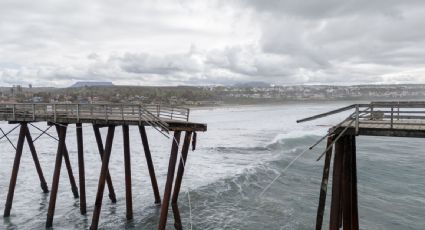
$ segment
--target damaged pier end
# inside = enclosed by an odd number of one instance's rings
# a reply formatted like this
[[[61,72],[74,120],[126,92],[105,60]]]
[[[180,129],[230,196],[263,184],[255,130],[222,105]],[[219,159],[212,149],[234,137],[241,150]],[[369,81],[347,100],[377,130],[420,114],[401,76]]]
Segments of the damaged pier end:
[[[108,167],[112,149],[116,126],[121,126],[123,131],[125,185],[126,195],[126,218],[129,220],[133,219],[133,208],[131,184],[131,143],[129,131],[129,126],[137,126],[139,131],[143,146],[153,192],[154,203],[160,205],[160,213],[158,229],[163,230],[166,226],[169,206],[171,202],[176,229],[182,229],[180,215],[177,202],[190,145],[195,149],[197,132],[204,132],[208,129],[206,124],[189,122],[189,109],[185,108],[156,105],[124,104],[53,104],[49,103],[31,104],[0,104],[0,121],[6,121],[10,124],[19,124],[6,133],[1,129],[3,135],[16,150],[16,151],[4,213],[4,217],[10,216],[17,177],[25,139],[27,139],[40,181],[43,192],[49,192],[38,158],[34,143],[40,136],[46,134],[58,143],[46,223],[47,228],[52,227],[59,186],[59,182],[62,160],[64,160],[71,185],[73,196],[80,199],[80,214],[85,215],[87,211],[84,158],[83,124],[89,124],[93,129],[100,156],[101,169],[98,182],[96,199],[90,229],[98,229],[104,190],[107,184],[110,199],[113,203],[117,202],[111,176]],[[150,126],[171,140],[171,151],[162,203],[157,181],[148,139],[145,126]],[[79,181],[79,191],[73,173],[69,153],[66,145],[67,131],[74,123],[76,129]],[[20,131],[16,148],[7,135],[19,127]],[[28,124],[41,131],[40,135],[33,140],[28,128]],[[105,145],[103,145],[100,128],[108,128]],[[48,128],[43,130],[34,125],[37,122],[47,122]],[[57,129],[57,138],[46,131],[53,126]],[[185,135],[181,149],[180,147],[180,137],[183,131]],[[179,148],[182,151],[178,160]],[[177,175],[173,174],[178,166]]]
[[[332,193],[330,209],[329,229],[334,230],[340,229],[341,227],[345,230],[354,230],[359,229],[357,182],[356,145],[356,136],[362,135],[367,136],[408,137],[425,138],[425,102],[421,101],[377,101],[366,104],[355,104],[328,112],[296,121],[299,123],[313,120],[343,112],[351,111],[350,115],[338,124],[332,127],[324,138],[328,140],[326,149],[318,159],[319,160],[325,155],[323,174],[320,190],[320,195],[316,220],[316,230],[322,229],[325,208],[329,174],[331,167],[331,158],[334,154],[333,166],[332,185]]]

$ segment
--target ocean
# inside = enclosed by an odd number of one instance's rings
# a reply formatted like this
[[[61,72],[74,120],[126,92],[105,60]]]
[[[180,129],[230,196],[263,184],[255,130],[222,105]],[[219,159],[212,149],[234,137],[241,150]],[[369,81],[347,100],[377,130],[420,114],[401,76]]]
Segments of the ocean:
[[[325,134],[328,128],[348,115],[341,114],[315,121],[297,124],[297,119],[347,105],[353,102],[323,102],[319,103],[290,103],[282,105],[265,105],[207,108],[191,110],[191,121],[208,123],[208,132],[198,133],[197,150],[189,153],[179,201],[179,205],[184,229],[314,229],[323,165],[323,161],[315,161],[325,148],[324,142],[298,159],[287,171],[281,172],[294,158]],[[361,229],[425,229],[425,140],[410,138],[380,137],[357,137],[357,150],[359,211]],[[155,204],[149,176],[137,127],[130,127],[134,221],[126,221],[125,209],[124,161],[121,129],[117,126],[110,163],[110,171],[118,201],[115,205],[110,202],[105,191],[99,229],[156,229],[160,209]],[[79,212],[79,199],[74,199],[67,174],[63,164],[54,222],[54,229],[89,229],[101,164],[92,128],[89,124],[83,124],[86,173],[86,183],[88,214],[82,217]],[[46,219],[49,195],[42,192],[28,147],[25,143],[14,199],[11,217],[0,219],[0,229],[44,229]],[[164,137],[152,128],[147,128],[151,150],[161,194],[163,193],[170,149],[172,140]],[[0,208],[4,207],[15,153],[13,147],[3,138],[0,142]],[[50,189],[52,179],[57,142],[44,134],[35,144],[46,179]],[[67,144],[75,177],[78,183],[77,155],[75,125],[68,127]],[[328,228],[331,189],[329,188],[323,229]],[[278,174],[282,174],[261,197],[260,194]],[[167,229],[174,229],[171,208]],[[18,133],[17,129],[9,136],[16,145]],[[2,122],[0,127],[6,131],[14,127]],[[41,132],[30,127],[33,138]],[[45,129],[47,123],[35,123],[39,127]],[[56,135],[54,129],[50,129],[49,134]],[[106,139],[106,130],[102,130],[103,138]]]

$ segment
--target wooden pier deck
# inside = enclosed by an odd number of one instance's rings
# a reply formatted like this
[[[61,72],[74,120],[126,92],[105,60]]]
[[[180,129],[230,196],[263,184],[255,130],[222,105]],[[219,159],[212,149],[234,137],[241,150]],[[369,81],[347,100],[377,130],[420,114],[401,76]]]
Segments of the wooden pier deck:
[[[330,128],[328,132],[316,145],[322,140],[327,138],[327,146],[325,150],[318,160],[325,156],[321,188],[316,221],[316,230],[322,229],[329,175],[332,155],[334,155],[333,166],[332,195],[330,209],[329,229],[333,230],[337,230],[342,227],[345,230],[355,230],[359,229],[357,182],[356,149],[356,136],[362,135],[367,136],[405,137],[416,138],[425,138],[425,102],[421,101],[380,101],[367,104],[355,104],[299,120],[296,122],[304,122],[313,120],[343,112],[351,111],[350,115],[339,123]]]
[[[130,125],[138,126],[146,159],[154,195],[154,202],[161,207],[158,229],[165,230],[169,206],[171,202],[176,229],[182,229],[182,225],[177,201],[182,181],[190,144],[192,144],[192,151],[196,148],[197,132],[204,132],[208,129],[206,124],[189,121],[190,110],[186,108],[158,105],[122,104],[54,104],[50,103],[28,104],[19,104],[0,104],[0,121],[6,121],[10,124],[19,124],[14,128],[6,132],[0,128],[3,135],[16,150],[4,214],[4,218],[9,218],[12,206],[15,188],[25,139],[27,140],[40,181],[42,191],[48,194],[49,190],[40,164],[34,142],[39,136],[33,139],[29,130],[28,125],[35,127],[44,134],[48,135],[58,143],[46,223],[46,228],[52,227],[59,184],[60,173],[63,159],[69,178],[73,195],[80,200],[80,211],[83,216],[87,211],[85,185],[84,150],[83,140],[82,123],[92,124],[94,133],[99,150],[101,169],[99,177],[98,187],[90,229],[98,229],[104,189],[107,185],[110,199],[114,204],[116,200],[111,176],[108,169],[109,161],[111,155],[115,130],[116,126],[122,126],[123,133],[125,185],[126,189],[126,216],[128,220],[133,219],[133,211],[131,181],[131,158],[129,128]],[[146,130],[147,125],[152,127],[171,140],[171,151],[166,182],[162,200],[160,195],[156,178]],[[75,124],[77,139],[78,157],[79,189],[75,180],[66,144],[67,130],[71,124]],[[12,132],[19,127],[19,136],[16,147],[7,135]],[[42,130],[33,124],[37,122],[48,122],[48,129]],[[100,132],[100,128],[108,128],[105,145]],[[57,138],[45,132],[51,127],[55,127],[57,132]],[[180,147],[181,132],[185,132],[182,147]],[[178,157],[181,149],[180,160]],[[171,137],[170,131],[174,133]]]

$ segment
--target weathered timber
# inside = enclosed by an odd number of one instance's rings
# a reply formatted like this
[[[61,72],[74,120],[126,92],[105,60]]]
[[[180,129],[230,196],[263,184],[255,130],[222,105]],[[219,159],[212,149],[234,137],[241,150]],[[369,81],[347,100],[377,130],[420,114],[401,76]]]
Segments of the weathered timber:
[[[56,125],[59,135],[59,139],[57,152],[54,172],[52,185],[51,189],[50,198],[47,217],[46,225],[46,229],[52,227],[53,223],[54,214],[59,183],[60,173],[62,162],[63,155],[65,151],[65,144],[66,132],[67,128],[66,125]]]
[[[109,196],[112,202],[116,203],[116,197],[108,167],[112,148],[115,126],[123,126],[124,165],[126,192],[126,216],[128,220],[133,219],[133,213],[131,167],[131,161],[129,125],[137,125],[140,133],[156,204],[161,204],[161,199],[145,126],[151,126],[169,139],[169,131],[174,132],[164,194],[164,202],[161,208],[158,229],[165,229],[170,201],[172,203],[175,220],[175,227],[181,229],[181,222],[177,204],[189,147],[192,138],[192,149],[196,148],[196,131],[207,131],[207,124],[189,122],[189,109],[163,106],[152,106],[116,104],[7,104],[0,104],[0,120],[6,121],[10,124],[20,124],[1,137],[6,137],[14,147],[16,151],[4,216],[9,216],[12,204],[23,146],[26,138],[27,139],[43,191],[48,193],[48,188],[41,169],[34,143],[41,136],[46,134],[58,142],[46,222],[46,228],[52,227],[58,193],[61,169],[64,160],[73,193],[75,198],[80,197],[80,211],[82,215],[87,214],[85,175],[83,132],[83,123],[88,123],[92,125],[102,163],[92,221],[90,229],[98,229],[105,183],[108,184]],[[67,128],[70,124],[76,124],[76,132],[78,155],[79,189],[78,188],[73,174],[68,150],[66,144]],[[177,174],[174,180],[180,141],[181,131],[186,132]],[[6,135],[11,132],[21,125],[21,130],[16,147]],[[109,127],[104,147],[99,129],[101,127]],[[32,139],[27,123],[41,132],[36,138]],[[50,127],[45,130],[40,129],[32,123],[45,121]],[[52,125],[56,127],[58,138],[46,132]]]
[[[123,135],[124,155],[125,177],[126,198],[126,216],[127,220],[129,220],[133,219],[133,212],[132,197],[132,193],[131,172],[131,165],[130,150],[129,129],[128,125],[124,125],[122,126],[123,130]]]
[[[320,195],[318,208],[316,220],[316,230],[320,230],[322,229],[323,219],[325,209],[327,192],[328,183],[330,167],[331,160],[333,149],[328,147],[332,144],[333,140],[333,137],[328,137],[327,144],[327,148],[329,149],[326,153],[325,161],[323,171],[322,181],[320,191]]]
[[[103,195],[106,180],[108,169],[109,162],[112,148],[113,137],[114,139],[115,126],[111,125],[110,127],[109,125],[106,141],[104,154],[102,160],[101,172],[100,173],[98,185],[98,189],[96,197],[95,205],[93,214],[92,221],[90,228],[91,229],[93,230],[98,228],[99,219],[101,210]]]
[[[93,128],[97,144],[101,160],[102,162],[105,149],[104,151],[104,149],[102,139],[99,128],[97,125],[93,125]],[[111,176],[108,168],[107,170],[106,180],[107,184],[109,193],[109,197],[112,203],[116,203],[116,197],[113,185]]]
[[[330,214],[330,230],[338,230],[340,226],[341,204],[341,181],[343,161],[344,141],[343,143],[344,138],[337,141],[335,145],[334,164],[333,168],[332,189],[332,194]]]
[[[64,144],[64,150],[62,154],[65,164],[67,170],[70,183],[72,192],[73,192],[74,198],[78,198],[79,196],[78,190],[75,179],[73,173],[72,166],[70,162],[69,155],[66,145],[66,141]],[[55,126],[58,134],[59,136],[59,127],[64,125],[60,124]]]
[[[6,203],[4,213],[4,217],[9,217],[10,215],[10,211],[12,207],[12,205],[14,194],[19,168],[24,143],[25,139],[25,133],[27,132],[27,128],[26,124],[22,124],[20,130],[17,147],[16,146],[16,151],[12,172],[9,187]]]
[[[81,214],[85,215],[87,211],[86,208],[86,201],[85,180],[85,174],[84,157],[83,136],[82,124],[77,122],[76,127],[77,144],[78,158],[79,177],[80,197],[80,210]]]
[[[138,126],[139,128],[139,132],[141,136],[143,146],[147,164],[150,176],[153,191],[155,199],[155,204],[160,204],[161,200],[157,182],[153,163],[149,146],[149,144],[145,128],[144,126]]]
[[[173,185],[174,176],[177,158],[178,152],[181,133],[180,131],[175,131],[174,134],[174,138],[172,141],[172,148],[171,150],[169,163],[166,183],[164,192],[162,205],[161,207],[160,218],[158,228],[158,230],[165,230],[167,220],[170,198]]]
[[[186,132],[183,145],[181,152],[181,156],[179,166],[176,177],[175,182],[172,199],[171,202],[175,221],[175,225],[174,223],[175,228],[179,230],[183,229],[179,210],[178,205],[177,203],[182,181],[184,172],[186,165],[188,152],[190,145],[191,140],[192,132]]]
[[[43,174],[43,172],[40,164],[39,161],[35,147],[30,133],[28,127],[26,127],[26,137],[27,141],[36,169],[40,181],[40,185],[44,193],[48,193],[49,192],[47,184]]]

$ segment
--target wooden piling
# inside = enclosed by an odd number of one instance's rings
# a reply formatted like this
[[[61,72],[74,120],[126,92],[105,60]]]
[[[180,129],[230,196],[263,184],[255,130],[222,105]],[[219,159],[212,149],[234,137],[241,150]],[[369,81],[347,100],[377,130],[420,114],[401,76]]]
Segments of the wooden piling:
[[[330,149],[326,152],[324,167],[320,192],[320,195],[318,208],[316,220],[316,230],[320,230],[322,229],[323,219],[325,209],[327,192],[328,183],[330,167],[331,160],[332,154],[333,149],[328,146],[332,145],[333,139],[332,137],[328,137],[327,141],[327,145],[326,149],[328,149]]]
[[[95,125],[93,125],[93,128],[97,144],[101,160],[102,162],[105,149],[104,151],[104,149],[102,139],[100,132],[99,127]],[[109,194],[110,195],[108,195],[112,203],[116,203],[116,197],[113,185],[111,176],[110,175],[109,170],[107,170],[106,180],[108,188]]]
[[[25,134],[27,130],[27,127],[25,123],[21,123],[20,131],[16,150],[14,162],[11,176],[10,180],[8,193],[4,212],[4,217],[9,217],[10,215],[10,211],[12,207],[12,205],[16,183],[21,158],[22,154],[23,147],[25,139]]]
[[[126,216],[127,220],[129,220],[133,219],[132,197],[132,193],[131,172],[131,165],[130,150],[129,131],[129,127],[128,125],[124,125],[122,126],[123,130],[123,134],[124,154],[125,176],[126,197]]]
[[[63,153],[65,152],[65,145],[66,133],[67,127],[64,125],[56,125],[59,135],[59,139],[57,152],[54,171],[53,180],[52,184],[49,204],[46,224],[46,228],[48,228],[52,227],[54,214],[57,195],[60,176],[60,173],[62,162]]]
[[[351,176],[352,168],[352,147],[351,140],[352,142],[351,136],[347,135],[344,138],[345,145],[344,143],[343,165],[342,176],[342,203],[343,214],[342,212],[343,220],[343,230],[351,230],[352,206],[352,174]]]
[[[150,176],[153,191],[155,199],[155,204],[159,204],[161,203],[161,199],[160,195],[156,178],[155,171],[152,159],[147,136],[146,131],[144,126],[140,125],[139,130],[141,137],[144,150],[147,164]]]
[[[70,162],[69,155],[66,145],[66,141],[64,144],[64,150],[62,154],[64,160],[68,175],[71,187],[72,192],[74,196],[74,198],[78,198],[79,196],[78,190],[73,173],[72,166]],[[56,129],[59,136],[59,127],[62,125],[56,125]]]
[[[41,167],[39,161],[35,147],[30,133],[27,125],[25,123],[26,129],[26,137],[27,141],[36,169],[40,181],[40,185],[44,193],[48,193],[49,192],[47,184]]]
[[[83,135],[82,124],[80,123],[76,123],[76,131],[77,141],[78,159],[79,177],[80,197],[80,211],[82,215],[85,215],[87,211],[86,210],[86,201],[85,180],[85,175],[84,156],[83,139]]]
[[[106,140],[105,149],[102,159],[102,163],[100,175],[99,177],[98,188],[93,215],[92,219],[92,223],[90,229],[94,230],[98,228],[98,224],[100,215],[103,196],[104,189],[106,180],[108,173],[108,167],[112,148],[113,138],[114,138],[115,126],[111,124],[108,128],[108,132]]]
[[[186,165],[188,152],[190,145],[192,134],[193,133],[189,131],[187,131],[184,138],[184,141],[181,152],[181,156],[179,166],[176,177],[173,192],[172,200],[171,202],[175,221],[174,225],[176,229],[181,230],[182,229],[182,225],[181,221],[180,214],[177,203],[183,177],[184,172]]]
[[[181,133],[181,131],[175,131],[174,134],[174,138],[172,141],[172,146],[171,150],[169,163],[166,183],[164,192],[162,205],[161,208],[160,219],[159,221],[158,230],[165,230],[167,219],[169,205],[171,193],[173,185],[174,176],[177,158]]]
[[[352,159],[352,201],[351,230],[358,230],[359,228],[358,206],[357,183],[357,176],[356,149],[356,138],[353,134],[353,136],[351,136],[352,140],[351,142],[352,146],[352,151],[351,155]]]
[[[74,178],[72,167],[70,162],[69,155],[66,145],[66,143],[64,143],[64,149],[63,156],[65,163],[66,168],[68,173],[69,181],[70,179],[71,189],[73,193],[74,197],[75,198],[79,198],[79,194],[77,184],[76,186],[75,176]]]
[[[343,162],[344,146],[344,138],[340,138],[335,144],[334,164],[333,168],[332,189],[332,196],[330,214],[330,230],[338,230],[340,226],[341,210],[341,182]]]

